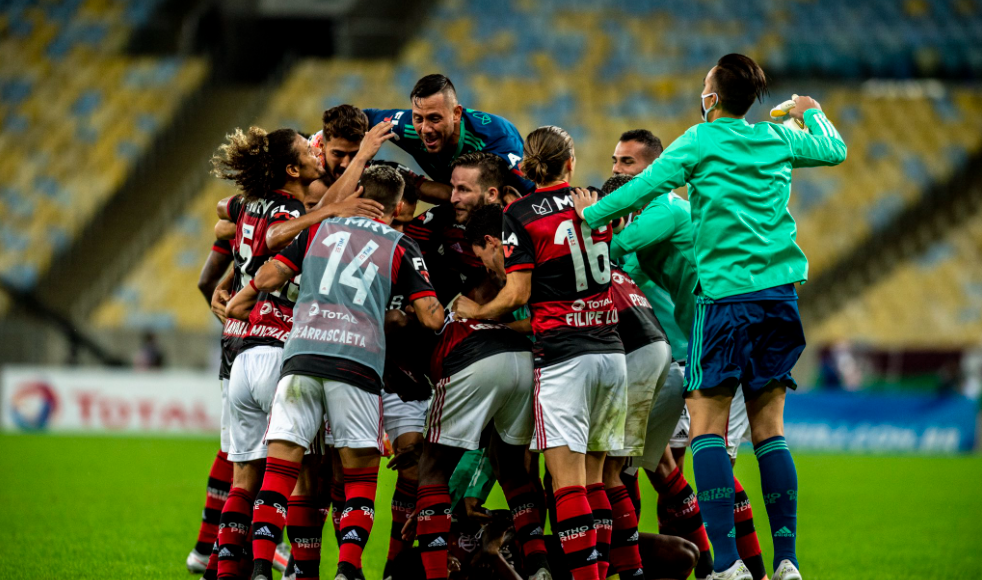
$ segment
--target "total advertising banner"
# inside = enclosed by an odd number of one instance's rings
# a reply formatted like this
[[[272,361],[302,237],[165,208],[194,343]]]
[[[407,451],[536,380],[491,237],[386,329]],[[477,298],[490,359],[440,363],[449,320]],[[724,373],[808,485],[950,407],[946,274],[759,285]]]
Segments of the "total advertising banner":
[[[0,430],[19,432],[78,432],[134,434],[142,433],[205,434],[219,432],[222,401],[219,379],[210,373],[183,371],[140,372],[102,369],[23,367],[4,367],[0,376]]]
[[[808,393],[789,393],[786,400],[785,417],[786,436],[792,451],[808,449],[843,452],[893,452],[948,453],[972,450],[975,446],[979,402],[959,395],[872,394],[851,392]]]

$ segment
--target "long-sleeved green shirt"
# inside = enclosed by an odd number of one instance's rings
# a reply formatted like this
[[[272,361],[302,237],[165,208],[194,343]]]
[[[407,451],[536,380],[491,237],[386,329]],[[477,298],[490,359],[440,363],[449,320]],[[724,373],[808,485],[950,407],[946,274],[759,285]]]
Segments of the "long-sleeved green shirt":
[[[617,261],[632,253],[636,254],[640,270],[658,286],[667,292],[673,304],[673,319],[687,339],[691,332],[695,306],[695,298],[693,294],[697,281],[696,265],[694,256],[693,233],[689,202],[673,193],[657,196],[623,231],[614,236],[610,249],[610,259]],[[669,337],[671,344],[675,346],[674,341]]]
[[[648,300],[666,335],[671,346],[673,360],[683,360],[687,359],[688,336],[692,329],[682,330],[676,320],[676,307],[669,293],[651,280],[640,265],[637,254],[625,254],[621,260],[623,269],[636,283]]]
[[[584,211],[584,217],[591,227],[599,227],[615,218],[645,206],[656,197],[688,183],[694,233],[694,244],[697,274],[702,295],[716,299],[807,280],[808,261],[796,242],[796,225],[788,209],[793,168],[837,165],[845,160],[847,149],[841,137],[822,111],[811,109],[803,114],[809,133],[766,122],[751,125],[743,119],[723,118],[693,126],[669,146],[656,161],[631,181]]]

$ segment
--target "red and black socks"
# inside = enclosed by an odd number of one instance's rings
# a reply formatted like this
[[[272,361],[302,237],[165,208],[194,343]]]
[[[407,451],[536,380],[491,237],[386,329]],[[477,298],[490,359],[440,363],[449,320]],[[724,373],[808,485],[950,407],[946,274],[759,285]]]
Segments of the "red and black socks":
[[[271,567],[276,547],[282,540],[282,532],[286,522],[289,498],[295,487],[301,466],[300,462],[294,462],[268,457],[262,487],[257,496],[253,513],[254,530],[253,535],[253,554],[256,566],[268,571]]]
[[[535,488],[531,482],[517,486],[510,482],[500,481],[501,485],[512,514],[518,542],[522,549],[526,570],[530,576],[543,568],[549,570],[547,555],[547,549],[544,540],[542,513],[543,494]]]
[[[232,463],[228,461],[226,453],[219,451],[212,465],[209,475],[206,493],[206,502],[203,510],[201,526],[195,547],[195,551],[200,555],[207,556],[212,552],[217,536],[223,508],[231,487],[233,472]]]
[[[451,510],[449,489],[446,484],[419,486],[416,503],[418,508],[417,525],[417,537],[426,579],[431,580],[445,580],[448,576],[447,558],[451,525]]]
[[[240,565],[248,539],[252,522],[254,497],[245,489],[236,487],[230,491],[222,513],[218,539],[217,578],[222,579],[233,579],[238,577],[240,573]]]
[[[603,483],[594,483],[586,487],[588,503],[592,511],[596,533],[596,545],[599,556],[597,563],[598,567],[598,574],[601,579],[606,578],[610,560],[610,553],[613,525],[613,516],[611,506],[606,494]]]
[[[621,579],[631,579],[644,580],[643,566],[638,546],[639,542],[638,522],[636,517],[635,506],[630,495],[629,489],[625,485],[606,490],[607,497],[610,503],[613,516],[613,530],[611,538],[610,564],[613,570]]]
[[[748,568],[753,576],[753,580],[760,580],[766,576],[766,572],[763,561],[761,549],[754,524],[752,508],[748,497],[742,485],[737,478],[734,478],[735,488],[735,502],[734,513],[736,538],[738,550],[741,559]]]
[[[341,540],[341,527],[340,523],[345,504],[345,489],[343,480],[332,479],[330,492],[331,510],[331,518],[335,536],[338,545],[340,546]]]
[[[391,563],[404,551],[412,548],[412,541],[405,541],[402,537],[402,530],[415,509],[418,484],[418,480],[405,478],[400,474],[397,479],[394,493],[391,504],[392,523],[387,558],[387,563]]]
[[[289,507],[287,515],[287,530],[291,546],[291,551],[294,561],[296,578],[313,579],[319,579],[321,544],[322,521],[317,499],[309,496],[291,496],[289,500]]]
[[[677,466],[663,482],[656,477],[649,477],[659,495],[658,502],[659,533],[678,536],[693,542],[701,552],[694,574],[700,578],[710,575],[713,571],[713,560],[708,535],[705,529],[696,496],[680,469]]]
[[[344,469],[344,484],[345,506],[340,521],[339,568],[342,564],[359,571],[362,566],[362,554],[373,526],[378,467],[376,467]]]
[[[554,529],[559,537],[565,556],[567,566],[574,580],[599,580],[597,563],[600,557],[597,547],[597,534],[594,524],[593,512],[587,499],[587,490],[581,486],[567,486],[554,492],[557,524]]]

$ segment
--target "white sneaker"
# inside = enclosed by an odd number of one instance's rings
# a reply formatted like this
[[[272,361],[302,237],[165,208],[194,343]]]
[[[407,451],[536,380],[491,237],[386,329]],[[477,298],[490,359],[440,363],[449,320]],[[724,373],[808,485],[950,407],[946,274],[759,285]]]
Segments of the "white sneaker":
[[[208,562],[210,555],[203,555],[199,553],[193,548],[187,557],[186,564],[188,571],[193,574],[202,574],[206,571]]]
[[[753,580],[752,574],[742,561],[738,559],[730,568],[722,572],[714,572],[712,579],[715,580]]]
[[[793,563],[789,560],[786,559],[781,561],[773,576],[773,580],[801,580],[802,577],[799,571]]]
[[[288,564],[290,557],[290,544],[286,542],[282,542],[277,545],[273,558],[273,568],[282,573],[284,572]]]

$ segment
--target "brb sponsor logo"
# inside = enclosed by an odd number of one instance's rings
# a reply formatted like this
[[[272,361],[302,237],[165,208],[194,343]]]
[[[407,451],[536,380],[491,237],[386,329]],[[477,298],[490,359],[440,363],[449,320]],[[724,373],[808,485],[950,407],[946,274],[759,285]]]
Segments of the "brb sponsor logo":
[[[58,396],[50,386],[46,383],[38,381],[24,383],[18,386],[12,397],[10,411],[12,420],[17,427],[26,431],[38,431],[45,430],[58,411],[60,404]]]

